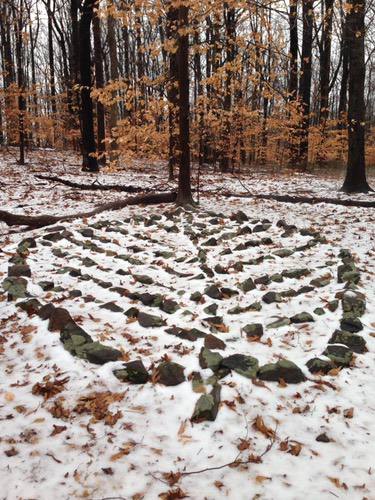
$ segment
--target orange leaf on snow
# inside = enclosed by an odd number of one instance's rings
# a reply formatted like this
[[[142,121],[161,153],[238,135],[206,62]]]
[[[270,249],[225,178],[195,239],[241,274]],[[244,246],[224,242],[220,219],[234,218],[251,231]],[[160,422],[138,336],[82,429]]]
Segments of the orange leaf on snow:
[[[269,438],[275,438],[275,431],[269,427],[266,426],[262,417],[258,415],[253,422],[253,427],[264,435]]]

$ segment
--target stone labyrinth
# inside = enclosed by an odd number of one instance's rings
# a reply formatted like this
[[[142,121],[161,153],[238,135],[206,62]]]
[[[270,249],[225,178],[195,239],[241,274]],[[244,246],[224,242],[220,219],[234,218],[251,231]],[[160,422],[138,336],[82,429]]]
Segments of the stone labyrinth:
[[[101,219],[93,223],[54,226],[43,229],[37,237],[23,239],[9,261],[8,275],[1,284],[8,295],[27,316],[36,315],[48,323],[48,331],[59,333],[62,344],[72,355],[92,363],[101,364],[112,362],[114,376],[125,384],[158,384],[173,386],[189,380],[198,397],[191,417],[193,422],[215,419],[219,408],[221,381],[235,372],[244,378],[285,384],[302,383],[312,376],[337,373],[354,365],[355,355],[366,352],[366,341],[358,334],[363,328],[360,318],[366,310],[365,296],[358,289],[361,277],[351,251],[334,247],[322,235],[310,228],[298,228],[281,220],[273,224],[268,220],[250,220],[241,210],[228,217],[219,213],[174,209],[158,214],[146,209],[143,216],[136,215],[121,221]]]

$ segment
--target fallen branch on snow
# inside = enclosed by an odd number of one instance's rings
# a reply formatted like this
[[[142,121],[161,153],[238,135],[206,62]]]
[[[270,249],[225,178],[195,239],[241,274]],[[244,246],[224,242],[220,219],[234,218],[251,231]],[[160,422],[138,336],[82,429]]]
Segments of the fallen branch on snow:
[[[127,206],[136,205],[151,205],[165,203],[173,203],[176,199],[177,194],[174,192],[167,192],[165,193],[153,193],[131,197],[125,199],[103,204],[88,212],[81,212],[74,214],[63,216],[44,215],[36,216],[19,215],[0,210],[0,222],[3,222],[9,226],[13,226],[17,225],[22,226],[27,226],[31,229],[39,228],[55,224],[59,222],[64,222],[73,220],[79,218],[84,218],[93,216],[106,211],[119,210]]]
[[[304,196],[279,195],[267,194],[239,194],[226,192],[222,194],[227,197],[249,198],[270,200],[287,203],[292,203],[296,204],[298,203],[317,204],[322,203],[338,205],[344,206],[348,206],[370,208],[375,208],[375,201],[366,201],[346,199],[326,198],[327,197],[320,198]]]

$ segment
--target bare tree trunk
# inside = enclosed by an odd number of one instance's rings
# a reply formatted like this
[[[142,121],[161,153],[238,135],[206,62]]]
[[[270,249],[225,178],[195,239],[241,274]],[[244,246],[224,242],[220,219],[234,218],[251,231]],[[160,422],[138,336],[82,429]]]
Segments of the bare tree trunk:
[[[186,6],[180,6],[178,10],[179,18],[178,53],[178,78],[179,100],[179,136],[180,158],[178,186],[177,200],[175,201],[180,205],[189,205],[193,203],[191,188],[190,161],[190,133],[189,114],[190,110],[189,99],[189,36],[186,31],[189,25],[189,8]]]
[[[23,17],[24,13],[24,5],[23,0],[20,0],[18,13],[14,10],[15,29],[16,37],[16,50],[17,72],[18,98],[18,115],[19,149],[19,158],[18,162],[21,166],[25,164],[25,116],[26,108],[25,89],[24,78],[23,55],[23,33],[24,21]]]
[[[91,86],[92,82],[91,67],[91,54],[90,29],[93,16],[93,8],[96,0],[85,0],[81,10],[81,15],[79,23],[80,60],[81,103],[82,143],[83,149],[83,170],[91,172],[98,172],[99,168],[96,156],[96,146],[94,130],[93,109],[93,105],[91,97]]]
[[[103,57],[101,35],[100,17],[95,13],[93,20],[94,49],[95,71],[95,75],[96,87],[100,89],[104,87]],[[97,121],[97,138],[98,150],[100,157],[100,162],[105,164],[105,111],[103,103],[98,100],[96,105]]]
[[[112,83],[117,81],[119,78],[119,71],[118,66],[119,66],[117,49],[116,38],[116,21],[113,15],[109,11],[108,16],[107,25],[108,43],[110,62],[110,76]],[[111,97],[113,102],[111,104],[109,110],[109,124],[111,140],[109,149],[110,159],[111,162],[116,162],[117,158],[117,151],[116,130],[118,118],[118,114],[117,91],[113,90]],[[110,8],[113,1],[107,0],[107,7]]]
[[[349,47],[349,92],[348,115],[348,154],[346,178],[342,187],[343,191],[352,193],[357,192],[366,192],[370,190],[369,186],[366,179],[365,154],[365,107],[364,96],[365,74],[365,26],[364,22],[365,10],[365,0],[350,0],[350,4],[351,8],[347,14],[348,43]]]

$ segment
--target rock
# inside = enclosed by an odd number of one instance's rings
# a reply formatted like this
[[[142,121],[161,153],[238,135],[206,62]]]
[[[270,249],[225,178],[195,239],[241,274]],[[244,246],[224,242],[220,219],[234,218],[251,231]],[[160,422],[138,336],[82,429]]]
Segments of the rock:
[[[60,333],[60,339],[63,343],[65,348],[70,351],[73,350],[72,354],[76,354],[74,349],[78,346],[81,346],[87,343],[91,343],[93,341],[90,335],[72,320],[64,326]]]
[[[258,373],[258,377],[263,380],[268,381],[278,381],[281,379],[288,383],[297,383],[302,382],[306,380],[305,376],[299,367],[292,362],[287,360],[281,360],[276,363],[267,364],[260,367]]]
[[[315,286],[313,287],[321,288],[326,286],[330,284],[331,280],[331,278],[315,278],[310,281],[310,285]]]
[[[289,289],[287,290],[281,291],[279,295],[283,298],[295,297],[299,294],[298,293],[296,290],[292,289]]]
[[[215,316],[217,312],[218,308],[218,305],[215,303],[213,303],[203,309],[203,311],[207,314]]]
[[[326,433],[322,433],[316,437],[316,441],[326,443],[331,442],[331,440],[327,435]]]
[[[270,276],[270,280],[274,282],[280,283],[284,281],[284,279],[282,275],[280,274],[274,274]]]
[[[362,323],[359,318],[356,318],[347,316],[341,319],[340,324],[341,329],[352,333],[356,333],[364,329]]]
[[[203,241],[202,246],[215,246],[217,245],[217,241],[216,238],[212,237],[210,238],[204,242]]]
[[[250,219],[248,217],[243,211],[239,210],[238,212],[234,213],[230,216],[230,220],[240,223],[246,222]]]
[[[12,300],[20,298],[24,298],[28,296],[27,289],[27,285],[28,283],[26,279],[22,277],[6,277],[2,283],[3,289],[8,292],[8,296],[9,300]]]
[[[331,344],[333,345],[328,345],[324,352],[322,354],[328,357],[336,366],[341,367],[349,367],[353,356],[353,352],[345,346],[339,345],[335,345]]]
[[[37,299],[30,299],[25,301],[19,302],[15,305],[23,310],[30,316],[34,314],[37,314],[41,307],[42,307],[40,303]]]
[[[109,362],[116,361],[122,357],[122,352],[118,350],[102,344],[98,342],[90,342],[92,343],[87,343],[77,350],[77,355],[95,364],[101,365]]]
[[[142,360],[136,360],[131,362],[125,363],[123,364],[123,368],[119,369],[113,371],[114,375],[120,380],[124,382],[129,382],[135,384],[143,384],[147,382],[150,378],[149,374],[143,364]]]
[[[315,309],[314,312],[316,315],[321,316],[325,314],[325,310],[323,308],[319,307]]]
[[[233,297],[234,296],[239,295],[239,292],[230,288],[226,287],[222,287],[221,290],[224,299]]]
[[[310,274],[311,274],[310,270],[306,268],[296,268],[298,269],[285,270],[281,273],[283,277],[291,279],[299,279]]]
[[[158,327],[160,327],[166,324],[166,322],[163,318],[145,313],[143,312],[139,312],[137,319],[138,319],[139,324],[145,328]]]
[[[179,306],[177,302],[173,300],[170,299],[166,299],[161,302],[160,309],[164,312],[168,314],[172,314],[176,312],[179,308]]]
[[[90,238],[94,237],[94,233],[93,229],[89,228],[86,228],[79,230],[79,233],[83,236],[89,238]]]
[[[221,300],[223,299],[223,295],[221,291],[218,287],[214,285],[211,285],[205,289],[204,293],[211,298],[217,300]]]
[[[125,315],[129,318],[138,318],[138,316],[140,313],[138,308],[134,307],[130,307],[126,312],[125,310]]]
[[[329,301],[326,305],[327,309],[331,312],[335,312],[337,309],[339,305],[339,304],[338,300],[331,300],[333,301]]]
[[[117,313],[123,312],[123,309],[114,302],[108,302],[99,306],[101,307],[99,308],[108,310],[112,312],[119,312]]]
[[[223,358],[219,353],[211,351],[211,350],[205,347],[202,347],[199,356],[199,362],[201,367],[205,369],[208,368],[213,369],[211,370],[216,371],[219,369],[221,362]]]
[[[170,386],[175,386],[185,381],[184,368],[183,366],[177,363],[171,362],[163,362],[158,365],[157,370],[159,375],[158,382],[163,385]]]
[[[213,316],[209,317],[206,317],[201,320],[203,325],[209,327],[211,331],[215,332],[216,331],[222,331],[225,325],[224,325],[223,321],[223,317],[219,316]]]
[[[234,354],[223,359],[221,363],[221,367],[227,368],[236,372],[239,374],[248,378],[255,378],[258,370],[259,366],[258,360],[254,357],[241,354]]]
[[[207,334],[195,328],[191,329],[186,329],[173,326],[173,327],[166,329],[166,333],[176,336],[184,340],[193,341],[195,341],[200,338],[204,338]]]
[[[341,300],[343,312],[344,317],[353,317],[357,318],[362,316],[366,310],[366,302],[362,295],[363,294],[357,294],[354,292],[345,292]]]
[[[69,313],[66,309],[58,307],[60,308],[53,308],[49,316],[49,320],[48,329],[50,331],[62,331],[67,324],[73,321],[73,320]]]
[[[258,338],[262,337],[264,332],[263,329],[263,325],[258,323],[251,323],[253,324],[248,324],[243,327],[242,330],[246,335],[248,339],[251,339]]]
[[[259,284],[262,285],[268,285],[271,281],[270,277],[267,275],[265,275],[255,279],[254,282],[257,286]]]
[[[267,325],[267,328],[272,328],[270,329],[279,328],[290,325],[291,322],[289,318],[283,317],[280,318]]]
[[[254,226],[253,231],[254,233],[267,231],[271,226],[271,224],[256,224],[258,225]]]
[[[228,272],[226,268],[225,268],[220,264],[216,264],[214,268],[214,271],[218,274],[227,274]]]
[[[280,294],[272,291],[269,292],[268,292],[262,297],[262,301],[268,304],[274,303],[278,302],[276,303],[282,302],[282,298]]]
[[[321,373],[326,374],[335,367],[334,363],[331,361],[324,360],[319,358],[311,358],[306,364],[306,365],[310,372],[314,374],[317,373]]]
[[[22,276],[27,277],[31,277],[31,272],[30,267],[26,264],[19,264],[8,268],[8,276],[11,277],[20,277]]]
[[[273,254],[281,258],[284,258],[289,256],[293,254],[294,252],[293,250],[284,248],[281,248],[281,249],[273,251]]]
[[[302,312],[295,315],[290,318],[291,322],[297,324],[310,322],[314,322],[314,319],[310,313],[306,312]]]
[[[194,302],[200,302],[202,300],[203,294],[202,296],[201,292],[195,292],[190,295],[190,300],[192,300]]]
[[[143,284],[150,285],[154,283],[154,280],[150,277],[146,275],[142,275],[134,274],[132,275],[135,280],[136,281]]]
[[[37,247],[36,241],[35,239],[30,237],[31,238],[26,238],[22,240],[19,244],[17,248],[17,253],[23,255],[21,254],[26,254],[28,253],[28,249]]]
[[[339,266],[338,265],[337,278],[338,283],[349,282],[351,282],[357,284],[360,280],[360,274],[355,265],[353,262],[349,262],[351,263],[343,264]]]
[[[252,278],[249,278],[239,284],[239,288],[245,293],[246,293],[257,288]]]
[[[309,293],[313,291],[315,287],[306,285],[301,287],[296,291],[296,295],[299,295]]]
[[[356,353],[363,353],[367,352],[366,342],[364,338],[356,334],[345,331],[336,330],[328,342],[330,344],[343,344]]]
[[[53,281],[42,281],[38,282],[38,284],[42,289],[42,290],[46,292],[54,289],[54,285],[55,286]]]
[[[210,394],[205,394],[201,395],[196,404],[191,420],[192,422],[197,423],[204,421],[214,421],[217,415],[220,403],[221,386],[217,383],[213,388]]]
[[[205,336],[204,342],[204,346],[208,349],[213,350],[211,349],[223,350],[227,347],[226,346],[225,342],[220,339],[212,334],[209,334]]]
[[[38,312],[38,316],[43,320],[49,319],[50,315],[51,317],[52,312],[55,308],[52,303],[48,303],[41,307]]]

